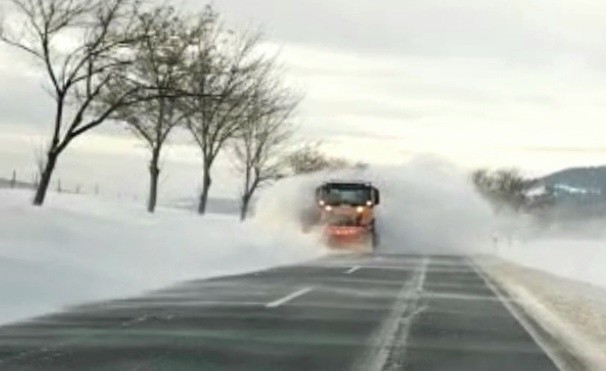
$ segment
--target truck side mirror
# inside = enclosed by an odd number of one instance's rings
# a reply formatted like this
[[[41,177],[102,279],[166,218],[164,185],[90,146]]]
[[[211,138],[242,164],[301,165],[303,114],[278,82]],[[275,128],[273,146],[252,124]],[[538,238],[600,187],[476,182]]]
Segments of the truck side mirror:
[[[373,197],[373,202],[375,205],[379,205],[380,203],[380,193],[378,189],[374,187],[373,187],[372,191]]]

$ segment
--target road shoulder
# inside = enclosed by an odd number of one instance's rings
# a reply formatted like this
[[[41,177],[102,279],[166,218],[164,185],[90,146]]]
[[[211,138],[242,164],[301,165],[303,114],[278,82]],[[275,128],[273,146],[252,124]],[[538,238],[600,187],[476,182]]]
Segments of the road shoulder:
[[[474,260],[493,280],[502,289],[545,331],[545,335],[550,336],[569,350],[568,359],[569,369],[582,369],[599,370],[604,369],[606,362],[606,291],[596,286],[567,279],[534,269],[524,267],[491,257],[482,257]]]

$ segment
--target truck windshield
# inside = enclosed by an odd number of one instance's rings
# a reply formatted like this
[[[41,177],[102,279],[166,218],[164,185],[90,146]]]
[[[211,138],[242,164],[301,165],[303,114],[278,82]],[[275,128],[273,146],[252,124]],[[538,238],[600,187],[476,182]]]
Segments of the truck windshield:
[[[332,205],[346,204],[357,205],[364,205],[370,198],[370,191],[367,187],[362,188],[344,187],[329,187],[325,196],[325,203]]]

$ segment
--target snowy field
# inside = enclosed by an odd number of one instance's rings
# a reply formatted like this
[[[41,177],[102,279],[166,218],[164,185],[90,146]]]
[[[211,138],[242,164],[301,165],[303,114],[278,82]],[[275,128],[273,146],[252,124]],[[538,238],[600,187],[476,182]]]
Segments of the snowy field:
[[[503,259],[531,268],[542,270],[562,277],[595,285],[606,289],[606,240],[597,238],[592,239],[548,236],[542,238],[522,239],[515,239],[510,242],[506,240],[498,242],[494,249],[495,254]]]
[[[294,231],[279,230],[255,222],[240,224],[235,216],[209,215],[203,218],[191,212],[172,209],[160,209],[156,215],[147,215],[142,205],[88,196],[49,194],[48,204],[41,208],[30,206],[31,191],[2,189],[0,193],[0,266],[0,323],[6,323],[53,311],[78,303],[128,296],[172,284],[178,281],[247,272],[316,258],[325,253],[316,242]]]

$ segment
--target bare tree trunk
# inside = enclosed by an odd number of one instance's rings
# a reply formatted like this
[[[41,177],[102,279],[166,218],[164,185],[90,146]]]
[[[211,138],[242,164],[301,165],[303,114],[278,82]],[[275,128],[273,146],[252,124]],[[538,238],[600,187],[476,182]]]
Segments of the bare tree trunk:
[[[250,194],[247,193],[242,196],[241,200],[240,213],[240,221],[244,221],[247,217],[249,207],[250,199]]]
[[[147,211],[154,214],[157,202],[158,182],[159,175],[160,171],[158,164],[159,160],[159,149],[154,149],[152,153],[152,157],[150,163],[149,169],[150,173],[150,185],[148,201]]]
[[[46,195],[56,164],[59,153],[56,149],[50,149],[47,155],[47,160],[45,164],[42,172],[40,175],[40,181],[38,184],[35,196],[33,202],[34,205],[39,206],[43,205]]]
[[[208,199],[209,191],[212,181],[210,174],[210,166],[205,166],[203,178],[202,190],[200,196],[198,208],[198,213],[203,216],[206,212],[207,203]]]
[[[251,193],[250,194],[251,171],[250,166],[246,166],[245,172],[244,187],[243,193],[241,198],[240,211],[240,221],[244,221],[246,219],[248,210]]]
[[[245,220],[248,214],[249,209],[252,198],[260,183],[260,178],[256,175],[252,175],[249,168],[246,175],[246,186],[245,190],[241,199],[240,218],[241,222]]]

